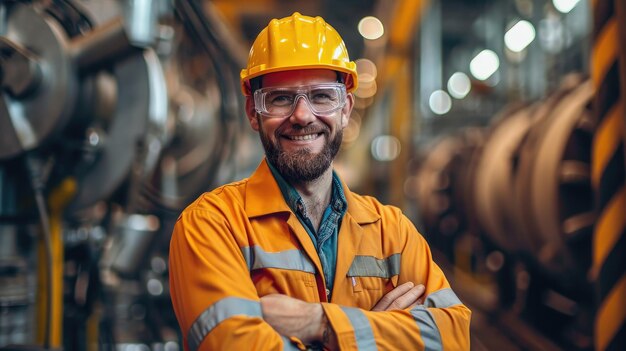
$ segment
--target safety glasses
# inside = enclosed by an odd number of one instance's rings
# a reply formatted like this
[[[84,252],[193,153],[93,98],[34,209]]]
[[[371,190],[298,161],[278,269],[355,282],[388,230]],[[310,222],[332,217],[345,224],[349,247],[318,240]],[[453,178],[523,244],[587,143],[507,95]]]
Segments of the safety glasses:
[[[347,96],[345,85],[341,83],[325,83],[307,86],[289,87],[270,87],[258,89],[254,93],[255,108],[258,113],[267,118],[284,118],[290,116],[294,111],[299,99],[303,98],[312,112],[318,116],[327,116],[340,109],[345,105]]]

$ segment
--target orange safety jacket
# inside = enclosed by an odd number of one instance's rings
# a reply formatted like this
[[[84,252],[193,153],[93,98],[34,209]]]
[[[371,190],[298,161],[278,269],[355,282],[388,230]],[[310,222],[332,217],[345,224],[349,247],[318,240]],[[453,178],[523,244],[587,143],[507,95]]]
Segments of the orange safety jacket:
[[[327,301],[324,278],[318,254],[307,232],[287,204],[267,164],[264,160],[250,178],[223,186],[201,196],[182,212],[175,226],[170,245],[170,289],[173,306],[183,334],[185,350],[297,350],[297,339],[279,335],[262,317],[259,297],[274,293],[284,294],[308,302],[320,303],[338,339],[340,350],[469,350],[470,311],[455,295],[441,270],[433,261],[426,241],[398,208],[382,205],[375,198],[354,194],[342,183],[348,206],[338,236],[338,252],[335,281],[331,301]],[[409,309],[380,312],[370,311],[384,295],[398,285],[409,281],[426,286],[425,303]]]

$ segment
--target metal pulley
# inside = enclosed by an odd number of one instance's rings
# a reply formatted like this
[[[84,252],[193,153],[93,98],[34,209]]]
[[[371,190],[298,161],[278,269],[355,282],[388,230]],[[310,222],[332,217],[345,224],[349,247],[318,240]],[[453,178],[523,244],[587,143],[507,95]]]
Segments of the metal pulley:
[[[506,109],[492,123],[484,139],[470,148],[466,138],[457,135],[445,138],[431,149],[423,161],[417,177],[417,197],[420,213],[427,231],[436,244],[439,235],[450,236],[460,232],[465,228],[477,235],[484,235],[498,248],[517,256],[538,267],[549,277],[553,277],[565,287],[583,283],[590,260],[590,236],[595,217],[592,206],[589,164],[591,149],[592,120],[589,106],[593,95],[593,87],[580,76],[569,76],[558,89],[543,101],[527,106],[517,106]]]
[[[8,8],[5,18],[6,32],[2,33],[2,55],[1,63],[3,96],[0,102],[0,160],[16,157],[28,150],[34,149],[55,135],[67,125],[75,107],[79,87],[78,78],[74,71],[69,45],[70,41],[63,29],[55,20],[33,7],[20,4],[16,4]]]
[[[4,33],[0,33],[0,67],[3,97],[0,101],[0,161],[18,157],[31,150],[38,150],[45,155],[53,155],[64,176],[75,176],[79,183],[76,197],[70,206],[69,213],[75,212],[107,197],[127,179],[133,164],[137,170],[136,178],[145,178],[155,166],[164,140],[168,98],[164,75],[158,58],[152,50],[136,47],[129,39],[121,16],[114,16],[90,28],[85,27],[72,31],[78,25],[63,23],[62,9],[47,7],[45,3],[28,4],[14,3],[6,6]],[[86,7],[82,15],[97,19],[99,14],[89,13]]]
[[[115,96],[115,107],[106,125],[106,129],[92,130],[92,141],[97,149],[94,161],[84,159],[80,166],[84,168],[79,174],[80,186],[74,199],[68,209],[68,213],[73,213],[91,205],[109,195],[130,177],[133,184],[144,181],[155,167],[163,146],[161,135],[165,134],[168,101],[165,81],[159,59],[153,51],[147,50],[141,54],[129,57],[117,63],[113,70],[113,75],[103,79],[110,80],[108,87],[114,91],[110,94]]]
[[[538,119],[520,147],[518,170],[516,176],[514,193],[517,200],[515,208],[515,226],[520,244],[520,250],[535,258],[538,264],[550,275],[567,285],[586,282],[587,270],[591,261],[591,240],[592,228],[596,218],[593,208],[590,169],[591,145],[593,125],[590,105],[593,97],[594,89],[590,81],[584,81],[579,77],[570,77],[564,84],[563,89],[543,104],[547,111],[545,116]]]
[[[473,184],[469,184],[474,190],[471,196],[477,225],[476,229],[486,234],[501,248],[513,253],[523,250],[526,246],[526,237],[518,232],[518,228],[525,225],[526,221],[518,219],[517,214],[521,202],[519,196],[524,194],[515,192],[516,186],[521,180],[519,174],[521,169],[520,156],[522,145],[535,134],[538,126],[553,113],[554,106],[571,91],[574,84],[570,81],[565,83],[545,100],[528,106],[518,104],[505,109],[492,122],[481,153],[476,156],[477,163],[473,173],[475,173]]]
[[[468,212],[474,206],[466,204],[468,198],[466,192],[470,190],[467,184],[473,178],[473,174],[467,171],[472,162],[473,156],[483,143],[484,131],[479,128],[469,128],[454,135],[447,136],[439,140],[424,154],[415,178],[415,189],[420,215],[425,226],[425,233],[431,242],[440,244],[446,247],[448,251],[452,250],[453,238],[467,230],[468,226],[471,226],[472,219]]]
[[[515,204],[513,192],[515,176],[515,154],[519,144],[527,133],[531,125],[533,108],[527,108],[513,107],[505,111],[492,125],[480,152],[476,158],[476,164],[472,183],[466,185],[473,189],[471,202],[477,225],[474,229],[482,233],[487,233],[494,242],[501,248],[514,253],[519,247],[518,239],[513,233],[513,212],[512,208]]]
[[[85,96],[91,91],[86,86],[93,82],[88,75],[116,61],[140,52],[131,45],[126,36],[123,24],[118,18],[83,34],[72,37],[67,33],[61,24],[40,6],[28,6],[24,4],[15,4],[7,7],[5,31],[0,38],[0,56],[3,97],[0,108],[0,128],[3,137],[0,149],[0,160],[15,157],[26,151],[34,149],[57,137],[74,120],[83,115],[85,111],[78,111],[79,101],[86,98],[93,100],[94,96]]]

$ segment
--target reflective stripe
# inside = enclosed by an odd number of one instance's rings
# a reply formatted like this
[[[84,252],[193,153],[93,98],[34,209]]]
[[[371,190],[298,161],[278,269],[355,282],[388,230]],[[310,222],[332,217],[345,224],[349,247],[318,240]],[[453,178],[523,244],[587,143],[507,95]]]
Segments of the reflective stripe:
[[[391,277],[399,274],[400,270],[401,254],[397,253],[381,260],[372,256],[355,256],[353,261],[347,274],[350,277],[370,277],[391,278]]]
[[[348,317],[353,327],[355,334],[357,345],[358,350],[377,350],[373,333],[370,323],[368,319],[360,309],[356,308],[347,307],[341,306],[341,308]]]
[[[260,246],[255,245],[255,246],[240,248],[250,271],[265,268],[275,268],[289,270],[296,270],[315,274],[315,269],[313,265],[305,255],[299,249],[294,249],[277,252],[266,252]]]
[[[433,317],[428,308],[445,308],[461,304],[462,303],[453,291],[449,288],[445,288],[434,292],[428,295],[423,305],[419,305],[413,308],[410,312],[417,324],[420,330],[420,333],[425,345],[425,350],[442,350],[442,346],[441,335]]]
[[[424,306],[428,307],[441,308],[445,308],[460,304],[463,304],[460,300],[456,295],[450,288],[446,288],[434,292],[429,295],[424,302]]]
[[[432,315],[428,309],[422,305],[418,305],[411,310],[410,312],[420,330],[420,333],[425,346],[425,350],[431,351],[442,350],[442,345],[441,336],[437,326]]]
[[[205,310],[194,322],[189,331],[187,337],[190,350],[194,351],[197,350],[204,338],[221,322],[234,316],[241,315],[249,317],[257,317],[262,318],[262,310],[259,302],[241,298],[231,297],[227,297],[216,302]]]

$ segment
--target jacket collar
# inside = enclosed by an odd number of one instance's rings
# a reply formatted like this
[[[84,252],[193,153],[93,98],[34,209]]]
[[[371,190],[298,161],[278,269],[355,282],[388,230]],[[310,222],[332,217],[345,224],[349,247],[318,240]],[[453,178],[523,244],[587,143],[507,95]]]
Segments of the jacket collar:
[[[290,212],[290,209],[281,192],[279,187],[270,170],[264,158],[255,171],[248,180],[247,184],[245,204],[245,210],[249,218],[280,212]]]
[[[246,193],[245,210],[249,218],[282,212],[291,212],[290,208],[285,200],[279,187],[269,168],[265,157],[248,180]],[[345,196],[348,204],[347,213],[359,224],[373,223],[379,219],[380,215],[368,204],[363,203],[352,194],[345,183],[341,181]]]
[[[375,222],[380,219],[380,216],[371,205],[365,203],[361,200],[356,198],[352,192],[348,188],[346,184],[341,180],[342,184],[347,203],[348,204],[347,213],[359,224],[366,224]]]

